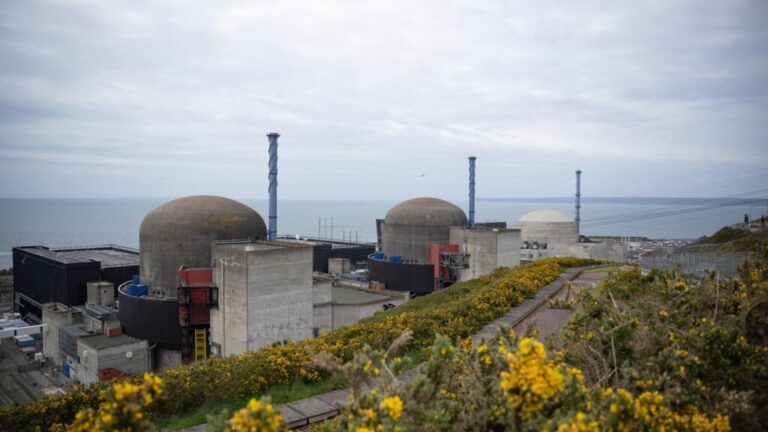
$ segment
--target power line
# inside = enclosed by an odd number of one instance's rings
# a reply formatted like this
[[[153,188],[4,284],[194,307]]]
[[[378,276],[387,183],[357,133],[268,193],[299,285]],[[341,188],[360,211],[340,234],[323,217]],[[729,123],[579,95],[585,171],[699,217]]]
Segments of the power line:
[[[725,207],[749,205],[754,204],[761,200],[766,200],[768,197],[762,196],[758,197],[750,197],[724,201],[720,200],[711,204],[701,206],[659,211],[641,212],[635,212],[597,218],[589,219],[582,222],[583,227],[593,227],[618,224],[636,221],[667,217],[702,212]],[[768,191],[767,189],[757,191],[749,192],[739,195],[745,195],[759,193]]]

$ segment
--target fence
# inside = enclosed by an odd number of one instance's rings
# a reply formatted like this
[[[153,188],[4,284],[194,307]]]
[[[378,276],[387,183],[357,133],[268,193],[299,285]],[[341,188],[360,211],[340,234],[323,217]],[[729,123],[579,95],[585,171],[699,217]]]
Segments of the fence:
[[[697,251],[675,252],[671,251],[667,253],[655,253],[642,256],[639,261],[641,268],[650,269],[654,268],[667,271],[677,267],[684,273],[693,275],[699,277],[705,277],[708,273],[717,272],[720,277],[731,277],[735,276],[739,266],[749,257],[749,252],[719,252],[715,251],[711,252]]]

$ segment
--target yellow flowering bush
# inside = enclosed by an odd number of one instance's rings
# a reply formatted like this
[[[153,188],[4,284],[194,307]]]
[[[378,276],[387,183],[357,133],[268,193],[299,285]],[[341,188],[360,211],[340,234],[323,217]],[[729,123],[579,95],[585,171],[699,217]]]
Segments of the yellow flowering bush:
[[[499,347],[500,352],[505,358],[508,364],[507,369],[501,373],[501,386],[512,410],[518,411],[523,418],[527,418],[537,412],[563,388],[564,375],[555,363],[546,360],[546,354],[543,345],[534,339],[524,338],[519,341],[516,352],[509,352],[503,344]]]
[[[106,391],[105,400],[99,405],[98,409],[86,408],[78,411],[73,422],[67,430],[72,431],[91,431],[95,432],[104,431],[135,431],[148,430],[152,425],[147,417],[146,409],[153,405],[159,397],[163,395],[163,380],[152,373],[146,373],[139,385],[129,382],[116,382]]]
[[[385,397],[380,404],[382,411],[386,412],[389,417],[395,421],[399,420],[402,414],[403,410],[403,403],[401,399],[397,396]]]
[[[475,347],[469,340],[463,340],[455,348],[447,337],[438,336],[430,351],[430,357],[419,370],[419,374],[408,381],[402,381],[392,374],[372,375],[374,369],[387,370],[397,362],[390,349],[385,353],[367,348],[344,366],[325,359],[322,363],[331,370],[345,374],[353,385],[353,399],[336,420],[317,428],[326,431],[363,431],[484,430],[551,431],[644,431],[651,430],[724,432],[730,430],[729,418],[720,414],[706,415],[693,405],[677,410],[670,401],[658,392],[642,392],[636,395],[624,388],[592,388],[585,386],[582,372],[548,356],[543,344],[531,338],[517,339],[513,332],[500,333],[497,341]]]
[[[276,408],[266,399],[257,400],[252,398],[245,407],[237,411],[230,419],[224,431],[229,432],[275,432],[287,430],[282,416]]]
[[[654,423],[654,428],[693,429],[722,428],[725,417],[718,421],[717,415],[727,416],[736,430],[768,430],[768,350],[765,344],[765,313],[754,313],[768,300],[768,250],[764,250],[754,260],[746,263],[733,280],[687,279],[675,273],[652,272],[646,276],[634,269],[619,272],[607,279],[600,290],[593,292],[581,291],[579,299],[579,312],[554,343],[554,348],[563,354],[564,361],[583,370],[587,384],[604,386],[609,385],[625,387],[635,394],[642,394],[629,409],[638,417],[649,416],[664,422]],[[677,410],[684,418],[671,416],[654,401],[662,397],[671,410]],[[703,420],[702,413],[715,416],[711,425]],[[755,320],[755,315],[762,316],[764,321]],[[625,406],[616,401],[616,408]]]
[[[262,394],[271,387],[295,381],[315,381],[325,376],[309,364],[315,353],[324,352],[339,360],[346,361],[351,359],[367,345],[379,349],[385,348],[404,332],[411,331],[413,336],[405,349],[420,350],[429,348],[436,334],[444,334],[454,341],[465,338],[525,299],[534,295],[540,288],[556,280],[564,267],[599,264],[599,261],[567,258],[550,258],[512,269],[504,268],[476,280],[458,283],[448,288],[411,301],[401,306],[328,333],[318,338],[297,342],[278,343],[260,350],[226,358],[213,358],[161,372],[167,397],[153,404],[148,410],[153,416],[182,414],[207,402],[225,400]],[[89,387],[75,387],[64,396],[51,396],[23,406],[13,407],[0,407],[0,430],[28,430],[36,427],[47,428],[56,423],[69,424],[80,407],[97,407],[103,400],[104,384]],[[118,378],[118,382],[138,383],[135,377]]]

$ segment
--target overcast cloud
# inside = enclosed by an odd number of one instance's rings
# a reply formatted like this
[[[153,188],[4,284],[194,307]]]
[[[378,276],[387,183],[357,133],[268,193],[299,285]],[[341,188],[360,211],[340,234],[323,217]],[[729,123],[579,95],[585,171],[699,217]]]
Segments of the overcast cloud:
[[[768,188],[768,1],[527,2],[493,1],[281,1],[277,2],[97,1],[18,1],[0,1],[0,196],[92,197],[173,196],[207,193],[240,198],[267,197],[267,131],[280,132],[280,197],[287,198],[401,199],[422,194],[454,199],[466,196],[466,156],[477,155],[479,197],[565,196],[572,194],[574,169],[582,168],[585,196],[724,196]]]

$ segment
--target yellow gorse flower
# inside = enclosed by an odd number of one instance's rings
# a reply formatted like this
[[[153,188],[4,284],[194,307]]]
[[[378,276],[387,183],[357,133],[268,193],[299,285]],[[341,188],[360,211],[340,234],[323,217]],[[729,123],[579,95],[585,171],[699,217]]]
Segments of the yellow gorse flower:
[[[505,393],[510,407],[515,410],[520,410],[520,415],[524,418],[541,409],[546,402],[554,397],[563,387],[564,376],[556,365],[546,360],[546,353],[542,344],[534,339],[524,338],[518,342],[518,351],[513,353],[506,353],[506,359],[508,363],[508,369],[501,374],[500,386]]]
[[[403,410],[403,403],[401,399],[397,396],[389,397],[383,399],[379,407],[386,412],[393,420],[397,420],[401,417]]]

